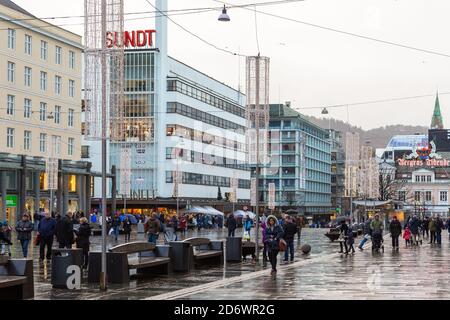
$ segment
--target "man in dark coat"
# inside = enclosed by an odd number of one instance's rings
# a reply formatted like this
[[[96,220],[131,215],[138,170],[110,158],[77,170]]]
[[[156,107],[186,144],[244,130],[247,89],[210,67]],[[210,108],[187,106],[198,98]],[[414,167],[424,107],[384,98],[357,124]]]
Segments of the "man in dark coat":
[[[69,211],[66,216],[64,216],[61,220],[61,230],[59,247],[62,249],[64,248],[71,249],[74,242],[74,238],[73,219],[73,214]]]
[[[230,214],[227,219],[228,237],[235,237],[235,231],[237,227],[237,222],[235,218],[233,213],[230,213]]]
[[[32,233],[34,226],[32,222],[30,220],[30,216],[26,213],[22,215],[22,219],[18,222],[16,226],[17,238],[20,241],[24,258],[28,258],[28,253],[29,243],[32,237],[31,233]]]
[[[41,219],[38,230],[40,237],[40,261],[43,261],[45,256],[45,247],[47,247],[47,252],[46,256],[47,260],[50,260],[52,256],[52,249],[54,237],[56,230],[56,220],[52,218],[50,212],[45,212],[45,218]]]
[[[392,244],[393,250],[399,251],[399,238],[402,233],[402,228],[401,224],[398,220],[396,216],[394,216],[393,219],[390,224],[390,231],[392,240]]]
[[[83,250],[83,261],[84,259],[83,268],[87,270],[88,264],[89,252],[90,242],[91,228],[88,222],[88,220],[84,217],[83,216],[80,220],[80,226],[78,231],[77,232],[77,238],[76,242],[77,244],[77,248],[79,248]]]
[[[438,245],[441,245],[442,239],[441,240],[441,235],[442,231],[445,227],[443,222],[439,215],[438,215],[436,219],[436,241]]]
[[[291,260],[289,261],[293,262],[294,260],[294,241],[295,235],[297,232],[297,227],[296,223],[294,223],[291,217],[287,216],[285,219],[285,222],[283,226],[284,235],[284,239],[286,242],[287,246],[285,253],[285,257],[284,262],[288,262],[289,254],[290,253]]]
[[[410,224],[410,228],[413,238],[413,242],[411,242],[415,245],[418,245],[420,221],[417,216],[415,216],[411,219]]]

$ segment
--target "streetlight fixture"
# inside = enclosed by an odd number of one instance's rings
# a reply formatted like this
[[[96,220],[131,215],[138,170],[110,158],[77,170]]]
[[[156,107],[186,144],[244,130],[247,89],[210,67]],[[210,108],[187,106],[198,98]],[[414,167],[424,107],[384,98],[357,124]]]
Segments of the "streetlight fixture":
[[[231,20],[228,14],[227,15],[227,10],[225,5],[225,3],[222,11],[222,14],[219,16],[218,21],[227,22],[229,22]]]
[[[322,111],[322,115],[328,115],[329,113],[328,109],[326,108],[325,107]]]

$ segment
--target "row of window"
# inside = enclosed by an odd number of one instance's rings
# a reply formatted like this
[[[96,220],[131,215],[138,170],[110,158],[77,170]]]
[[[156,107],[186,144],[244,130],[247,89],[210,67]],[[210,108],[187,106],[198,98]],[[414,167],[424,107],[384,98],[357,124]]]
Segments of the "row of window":
[[[320,161],[315,160],[317,159],[307,158],[306,161],[306,165],[307,169],[316,170],[326,172],[331,172],[331,165]]]
[[[175,136],[194,141],[201,142],[207,144],[223,147],[240,151],[246,151],[245,144],[240,142],[214,135],[204,132],[179,125],[167,125],[166,136]]]
[[[222,99],[212,95],[206,92],[184,83],[178,80],[168,80],[168,91],[177,92],[181,93],[215,107],[238,116],[244,118],[245,118],[245,109],[239,105],[228,102]]]
[[[32,148],[32,132],[27,130],[24,131],[23,150],[26,151],[30,151]],[[14,148],[16,143],[15,139],[16,129],[14,128],[7,128],[7,148]],[[43,133],[40,133],[39,142],[39,151],[42,153],[46,153],[48,149],[47,142],[47,134]],[[52,136],[52,140],[51,142],[54,149],[55,155],[60,155],[61,151],[61,137],[57,136]],[[67,148],[68,155],[72,156],[74,154],[75,140],[74,138],[68,138]]]
[[[54,112],[48,112],[48,104],[40,101],[39,114],[39,119],[41,122],[45,122],[49,119],[53,118],[54,124],[60,124],[61,122],[62,107],[55,104]],[[7,115],[14,116],[16,113],[16,97],[13,95],[7,95]],[[23,115],[25,119],[30,119],[33,112],[32,103],[32,99],[25,98],[23,104]],[[68,109],[67,123],[69,127],[74,127],[74,119],[75,109]]]
[[[17,33],[15,29],[7,29],[8,35],[7,40],[9,49],[14,50],[16,49]],[[31,56],[33,49],[33,40],[32,36],[25,34],[24,39],[24,53]],[[41,40],[40,43],[40,56],[43,61],[48,59],[49,46],[47,41]],[[62,47],[55,45],[55,64],[60,65],[62,64],[63,56],[63,51]],[[69,50],[68,60],[69,68],[75,69],[76,61],[76,52]]]
[[[174,159],[178,159],[189,162],[222,167],[230,168],[240,170],[249,170],[248,165],[244,161],[240,161],[235,159],[231,159],[209,154],[207,154],[190,150],[175,148],[166,148],[166,159],[169,160]]]
[[[14,84],[16,77],[16,63],[8,61],[7,70],[7,78],[8,82]],[[24,67],[24,84],[27,88],[32,86],[32,68],[28,67]],[[41,70],[40,75],[40,91],[47,91],[48,87],[48,73]],[[61,76],[55,75],[54,84],[54,93],[57,95],[61,95],[62,91],[63,83]],[[69,97],[75,97],[75,80],[69,79],[68,84],[68,93]]]
[[[419,202],[425,201],[426,202],[431,202],[434,200],[433,197],[433,192],[431,191],[415,191],[414,194],[414,201]],[[449,203],[448,202],[448,191],[440,191],[438,192],[439,196],[439,202]],[[404,201],[404,202],[408,201],[407,196],[407,192],[405,191],[399,191],[398,193],[399,201]]]
[[[328,204],[328,206],[331,202],[331,195],[327,194],[323,194],[310,192],[306,192],[305,197],[305,203],[319,203]],[[325,212],[327,211],[323,211],[321,212]]]
[[[224,119],[196,109],[177,102],[167,102],[167,113],[173,113],[188,117],[195,120],[199,121],[218,127],[229,130],[239,131],[243,133],[245,132],[245,127],[230,121]]]
[[[308,191],[322,193],[331,193],[331,181],[326,182],[322,183],[310,181],[306,181],[306,188]]]
[[[230,188],[231,184],[231,178],[227,177],[222,177],[210,175],[206,175],[186,172],[181,172],[182,180],[181,184],[209,186],[224,187]],[[173,183],[177,173],[173,171],[166,171],[166,183]],[[239,179],[238,188],[243,189],[250,189],[250,181],[248,180]]]
[[[432,176],[430,175],[419,175],[415,176],[415,182],[426,182],[431,183],[432,181]]]

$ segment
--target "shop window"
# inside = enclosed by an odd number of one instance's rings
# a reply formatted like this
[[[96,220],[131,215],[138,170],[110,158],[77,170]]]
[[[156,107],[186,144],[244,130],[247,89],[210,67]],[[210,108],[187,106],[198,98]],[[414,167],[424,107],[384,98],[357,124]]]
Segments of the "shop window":
[[[68,189],[69,187],[69,192],[76,192],[77,190],[77,185],[76,180],[77,180],[75,175],[72,175],[68,177],[68,183],[69,181]]]

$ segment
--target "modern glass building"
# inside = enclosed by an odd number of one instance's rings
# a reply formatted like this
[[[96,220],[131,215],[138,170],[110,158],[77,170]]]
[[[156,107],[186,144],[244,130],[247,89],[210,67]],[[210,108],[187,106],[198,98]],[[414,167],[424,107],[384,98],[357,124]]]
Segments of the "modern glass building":
[[[262,170],[263,178],[259,185],[264,191],[264,199],[267,199],[269,183],[274,183],[276,187],[276,203],[277,209],[285,210],[294,209],[316,220],[330,217],[331,203],[331,147],[328,131],[317,126],[305,119],[302,115],[285,105],[270,105],[270,141],[271,163]]]

